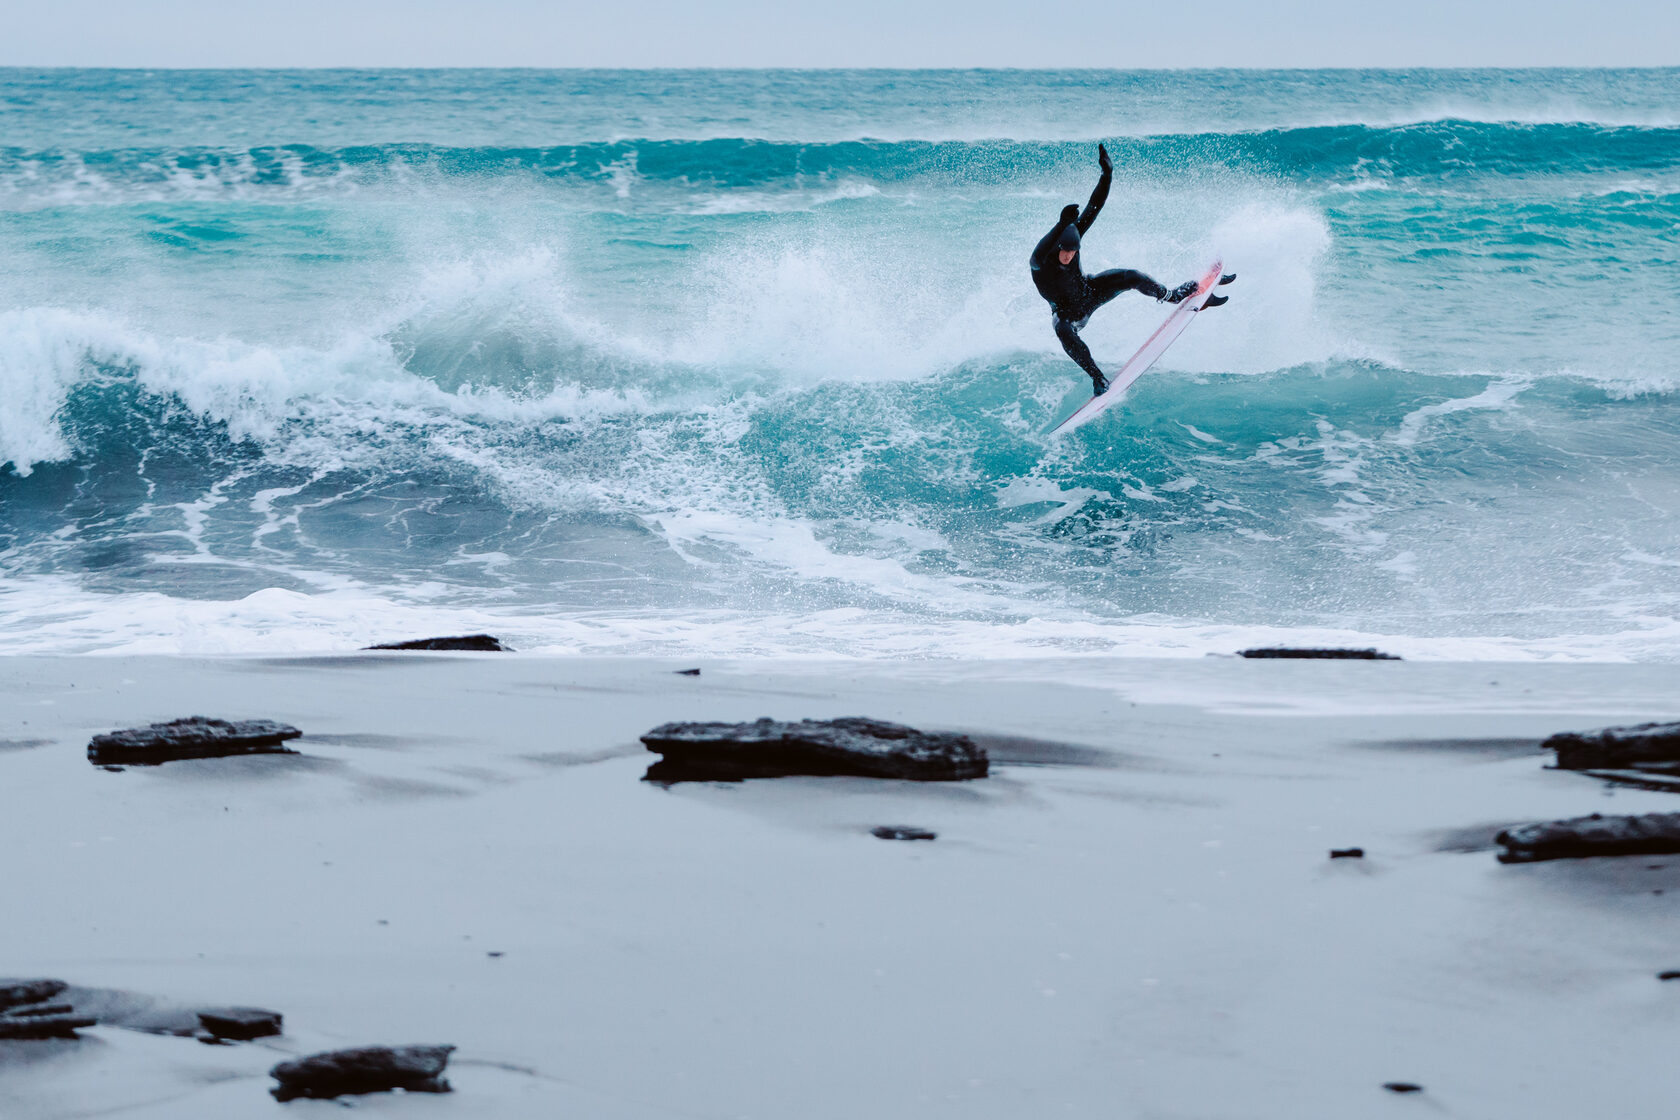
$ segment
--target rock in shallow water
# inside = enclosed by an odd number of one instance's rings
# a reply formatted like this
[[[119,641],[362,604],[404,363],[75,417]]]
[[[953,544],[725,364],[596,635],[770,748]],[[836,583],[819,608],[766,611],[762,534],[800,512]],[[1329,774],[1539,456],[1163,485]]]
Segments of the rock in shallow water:
[[[661,782],[733,780],[798,775],[838,776],[843,775],[928,781],[949,781],[985,777],[988,771],[987,754],[965,735],[922,732],[907,726],[852,716],[836,720],[788,722],[764,719],[749,723],[666,723],[641,737],[648,749],[664,757],[645,774],[646,780]]]
[[[452,1090],[442,1076],[454,1047],[447,1045],[371,1047],[325,1052],[277,1064],[269,1073],[280,1083],[270,1091],[277,1100],[286,1101],[300,1097],[321,1099],[402,1089],[408,1092],[446,1093]]]
[[[400,651],[423,650],[448,651],[514,652],[496,638],[485,634],[421,639],[363,647],[368,650],[395,650]]]
[[[1238,653],[1240,657],[1251,659],[1346,659],[1369,660],[1402,660],[1398,656],[1385,653],[1373,649],[1303,648],[1287,647],[1268,647],[1243,650]]]
[[[878,826],[870,830],[871,834],[877,838],[892,840],[926,840],[931,841],[937,839],[937,832],[912,826]]]
[[[1623,816],[1596,815],[1520,826],[1500,831],[1495,840],[1507,849],[1497,856],[1504,863],[1543,861],[1551,859],[1680,852],[1680,812]]]
[[[75,1013],[70,1004],[48,1002],[66,990],[68,986],[65,982],[52,979],[0,979],[0,1040],[35,1040],[55,1038],[76,1038],[76,1029],[96,1025],[96,1019]]]
[[[87,751],[89,761],[96,765],[127,764],[150,765],[170,761],[259,753],[293,753],[280,744],[303,735],[300,730],[289,725],[268,720],[229,721],[195,716],[189,718],[97,735],[90,741]]]
[[[282,1031],[282,1017],[280,1013],[256,1008],[218,1008],[196,1012],[198,1019],[203,1029],[215,1038],[239,1041],[247,1041],[259,1038],[280,1035]]]
[[[1562,733],[1551,736],[1542,743],[1542,749],[1555,751],[1557,768],[1571,770],[1634,768],[1644,765],[1680,762],[1680,723],[1650,723],[1631,727],[1610,728],[1587,733]]]
[[[16,1011],[0,1016],[0,1040],[38,1040],[54,1038],[77,1038],[76,1029],[95,1026],[97,1022],[95,1018],[78,1015],[71,1011],[55,1008],[39,1013]]]
[[[66,982],[54,979],[0,979],[0,1013],[19,1006],[42,1003],[58,995],[68,987]]]

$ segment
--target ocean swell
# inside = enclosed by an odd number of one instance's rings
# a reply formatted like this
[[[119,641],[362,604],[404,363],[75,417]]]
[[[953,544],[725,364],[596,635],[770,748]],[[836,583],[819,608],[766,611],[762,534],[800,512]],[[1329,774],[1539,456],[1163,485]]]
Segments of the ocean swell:
[[[326,148],[294,143],[244,149],[188,148],[84,150],[0,148],[0,204],[15,207],[134,201],[299,198],[425,181],[524,179],[590,187],[624,198],[634,189],[684,195],[705,191],[704,213],[729,213],[744,204],[716,193],[817,187],[832,201],[909,188],[1006,189],[1053,179],[1088,163],[1090,143],[1009,139],[969,141],[861,140],[820,143],[718,137],[701,140],[618,140],[541,148],[459,147],[409,143]],[[1212,168],[1330,183],[1371,175],[1439,186],[1470,180],[1516,176],[1589,176],[1612,170],[1631,175],[1658,175],[1669,183],[1680,164],[1680,126],[1489,122],[1447,119],[1394,125],[1342,124],[1222,133],[1206,132],[1124,137],[1108,141],[1117,162],[1135,174],[1175,177],[1192,168]]]
[[[408,75],[395,102],[378,75],[256,75],[236,91],[219,77],[0,75],[9,145],[0,151],[0,649],[238,649],[315,648],[426,628],[502,628],[527,647],[625,652],[1214,652],[1247,640],[1377,641],[1418,655],[1677,657],[1673,427],[1680,320],[1662,293],[1680,278],[1680,131],[1664,114],[1664,76],[1402,74],[1162,75]],[[1087,198],[1097,173],[1087,127],[1106,137],[1118,169],[1106,210],[1083,244],[1087,270],[1132,266],[1172,284],[1220,259],[1239,279],[1105,419],[1064,440],[1045,434],[1089,389],[1057,344],[1025,259],[1062,204]],[[1158,303],[1126,294],[1093,316],[1082,337],[1112,371],[1161,320]],[[1127,90],[1132,116],[1072,121],[1056,97]],[[131,121],[108,116],[118,94],[133,95]]]

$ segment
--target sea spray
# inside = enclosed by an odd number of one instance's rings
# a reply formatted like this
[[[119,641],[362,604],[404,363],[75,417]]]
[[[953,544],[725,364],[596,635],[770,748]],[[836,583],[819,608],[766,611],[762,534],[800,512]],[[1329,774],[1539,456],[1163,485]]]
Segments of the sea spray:
[[[1680,277],[1680,159],[1668,72],[1094,75],[871,76],[698,74],[663,92],[660,121],[645,116],[648,75],[416,75],[403,102],[379,101],[379,74],[145,77],[7,72],[0,177],[0,532],[0,649],[328,649],[424,630],[502,630],[522,649],[961,655],[1080,651],[1195,654],[1284,641],[1389,647],[1408,656],[1673,658],[1679,652],[1673,436],[1680,316],[1649,294]],[[1239,275],[1229,305],[1199,320],[1113,416],[1065,441],[1043,433],[1080,400],[1084,379],[1057,349],[1024,260],[1061,205],[1089,193],[1098,134],[1119,163],[1113,197],[1086,242],[1088,267],[1138,267],[1174,284],[1220,254]],[[1139,296],[1106,307],[1085,332],[1101,362],[1121,361],[1164,313]],[[1075,88],[1113,93],[1113,115],[1078,122],[1062,104]],[[467,95],[491,90],[523,115],[491,118]]]

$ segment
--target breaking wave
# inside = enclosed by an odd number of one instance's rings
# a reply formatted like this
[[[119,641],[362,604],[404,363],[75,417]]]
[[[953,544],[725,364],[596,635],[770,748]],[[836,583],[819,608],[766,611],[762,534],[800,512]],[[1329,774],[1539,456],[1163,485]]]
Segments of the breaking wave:
[[[1680,386],[1680,319],[1657,294],[1680,275],[1680,129],[1648,112],[1478,119],[1443,104],[1340,124],[1336,97],[1267,125],[1263,90],[1247,90],[1254,126],[1124,132],[1108,141],[1120,170],[1108,208],[1086,243],[1087,267],[1132,266],[1175,283],[1217,256],[1240,275],[1229,306],[1203,318],[1108,419],[1057,442],[1043,434],[1078,401],[1085,380],[1057,348],[1024,258],[1059,206],[1090,191],[1091,146],[1058,139],[857,139],[812,115],[805,139],[640,135],[591,124],[595,138],[535,147],[450,138],[267,143],[255,117],[141,147],[67,118],[63,142],[0,149],[0,461],[0,649],[313,649],[426,628],[498,628],[532,648],[625,652],[940,654],[1118,652],[1190,654],[1285,638],[1384,644],[1410,656],[1680,656],[1672,419]],[[1129,295],[1097,315],[1084,335],[1105,365],[1123,360],[1162,312]],[[712,133],[724,95],[701,83],[684,132]],[[911,123],[855,107],[854,133],[906,134]],[[951,79],[934,74],[906,95],[936,101]],[[1016,133],[1029,134],[1038,102],[1019,102]]]

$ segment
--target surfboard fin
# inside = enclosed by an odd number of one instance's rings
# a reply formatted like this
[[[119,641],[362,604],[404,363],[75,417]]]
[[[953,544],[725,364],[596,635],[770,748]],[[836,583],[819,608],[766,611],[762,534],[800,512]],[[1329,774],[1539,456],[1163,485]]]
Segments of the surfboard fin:
[[[1229,297],[1225,297],[1216,295],[1210,295],[1200,310],[1205,310],[1209,308],[1221,306],[1229,302]]]
[[[1237,273],[1223,274],[1217,282],[1217,285],[1227,285],[1235,281]]]

